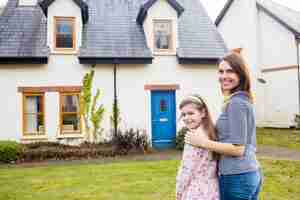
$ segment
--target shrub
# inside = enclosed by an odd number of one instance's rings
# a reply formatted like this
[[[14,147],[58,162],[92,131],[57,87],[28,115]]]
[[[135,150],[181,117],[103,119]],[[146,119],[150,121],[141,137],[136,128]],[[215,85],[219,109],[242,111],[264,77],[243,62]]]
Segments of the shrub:
[[[111,145],[92,143],[85,142],[78,146],[67,145],[54,142],[39,142],[35,143],[32,143],[24,145],[23,153],[19,160],[22,162],[40,161],[47,160],[60,160],[81,159],[85,159],[103,157],[112,157],[117,155],[121,153],[115,151]]]
[[[186,127],[181,128],[178,132],[177,132],[175,144],[176,144],[176,149],[181,150],[183,150],[184,146],[184,139],[185,135],[188,130]]]
[[[149,143],[147,135],[143,132],[142,134],[140,130],[129,129],[124,132],[124,133],[120,130],[116,133],[118,134],[114,134],[113,133],[112,144],[118,149],[116,150],[126,154],[131,150],[137,150],[141,151],[146,152],[148,151],[150,146]]]
[[[20,155],[22,151],[21,145],[16,142],[12,141],[0,141],[0,162],[4,162],[7,163],[16,161]]]

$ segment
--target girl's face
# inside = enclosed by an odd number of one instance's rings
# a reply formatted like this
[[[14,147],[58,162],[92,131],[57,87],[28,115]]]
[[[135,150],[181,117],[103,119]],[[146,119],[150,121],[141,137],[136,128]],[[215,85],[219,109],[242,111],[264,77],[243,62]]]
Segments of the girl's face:
[[[195,104],[191,103],[186,105],[181,109],[181,116],[183,121],[187,128],[191,130],[196,129],[201,125],[202,121],[202,120],[205,116],[205,112],[203,111],[199,111],[196,106]]]
[[[220,82],[223,93],[227,95],[231,93],[232,89],[236,88],[239,84],[240,83],[240,79],[238,75],[232,68],[229,64],[229,63],[223,60],[219,65],[218,75],[219,77],[219,82]]]

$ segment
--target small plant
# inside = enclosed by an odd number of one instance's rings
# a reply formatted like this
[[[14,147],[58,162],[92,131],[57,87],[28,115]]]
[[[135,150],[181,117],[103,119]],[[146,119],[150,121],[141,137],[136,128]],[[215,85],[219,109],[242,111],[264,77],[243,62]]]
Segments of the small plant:
[[[179,150],[183,150],[184,146],[184,139],[186,132],[187,134],[188,129],[185,127],[184,127],[180,129],[177,133],[175,142],[176,146],[175,148]]]
[[[4,162],[6,163],[13,162],[17,161],[18,157],[20,156],[22,152],[22,148],[21,145],[16,142],[12,141],[0,141],[0,162]]]
[[[299,129],[300,127],[300,114],[295,114],[295,119],[294,119],[296,124],[296,128]]]
[[[96,95],[92,98],[92,86],[94,74],[94,69],[93,69],[89,72],[91,73],[86,73],[83,79],[83,89],[80,98],[81,115],[83,118],[85,123],[84,124],[87,136],[87,140],[92,142],[96,142],[102,134],[103,130],[100,125],[103,119],[105,109],[104,108],[103,104],[97,105],[101,94],[100,89],[97,89]]]
[[[114,129],[114,135],[117,131],[118,132],[120,125],[122,118],[121,120],[120,111],[119,104],[114,102],[113,104],[112,111],[112,115],[110,117],[110,121],[112,129],[113,131]]]
[[[114,144],[117,149],[117,150],[126,154],[130,151],[132,150],[136,150],[143,151],[144,153],[148,151],[150,146],[149,143],[148,138],[145,132],[140,133],[142,132],[139,130],[129,129],[124,132],[124,133],[120,130],[118,130],[117,134],[114,134],[112,140],[113,146]]]

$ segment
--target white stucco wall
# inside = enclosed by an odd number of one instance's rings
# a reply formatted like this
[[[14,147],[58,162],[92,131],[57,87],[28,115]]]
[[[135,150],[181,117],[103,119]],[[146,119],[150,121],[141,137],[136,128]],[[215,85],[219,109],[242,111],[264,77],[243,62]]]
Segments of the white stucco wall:
[[[148,13],[143,25],[147,40],[148,47],[153,51],[153,47],[154,41],[153,42],[154,37],[153,32],[154,29],[153,24],[153,20],[172,20],[172,24],[173,40],[174,41],[173,46],[175,50],[177,47],[177,33],[178,27],[177,29],[178,24],[177,15],[177,11],[165,0],[158,0],[148,11]],[[172,53],[175,54],[176,52]]]
[[[260,61],[261,70],[272,69],[276,71],[267,71],[261,73],[261,77],[267,80],[262,89],[264,99],[260,103],[265,111],[263,116],[265,120],[264,123],[265,126],[288,127],[295,125],[294,120],[294,116],[298,111],[298,90],[297,71],[296,66],[292,69],[275,70],[278,69],[297,64],[297,48],[294,34],[285,27],[261,10],[259,12],[259,25],[261,41],[260,44],[261,63]]]
[[[256,47],[257,43],[256,18],[257,18],[256,13],[256,0],[248,0],[246,1],[240,0],[238,1],[234,1],[229,9],[226,13],[219,25],[217,27],[223,38],[226,44],[229,49],[238,48],[243,48],[243,54],[247,62],[251,67],[253,73],[256,69],[257,63]]]
[[[193,93],[198,93],[204,97],[207,101],[214,119],[219,114],[222,100],[219,92],[219,88],[216,75],[216,66],[198,65],[179,65],[176,56],[160,56],[153,59],[153,64],[145,65],[117,65],[117,89],[122,121],[121,127],[126,128],[136,128],[145,129],[150,136],[151,134],[150,91],[143,88],[147,84],[178,84],[181,88],[176,91],[176,99],[177,105],[184,96]],[[15,65],[1,66],[0,71],[0,76],[1,84],[7,86],[3,89],[2,94],[5,98],[0,98],[0,109],[5,117],[0,128],[0,139],[21,139],[22,125],[22,94],[17,92],[17,87],[33,86],[65,86],[80,85],[83,75],[90,70],[89,66],[80,65],[76,56],[72,55],[51,55],[48,65],[30,66],[31,65],[21,66]],[[106,109],[104,120],[102,124],[106,131],[105,134],[109,134],[110,124],[109,117],[112,113],[113,93],[113,65],[96,65],[94,88],[100,88],[103,93],[101,100]],[[45,95],[45,116],[46,122],[45,126],[48,139],[54,140],[59,133],[59,92],[47,92]]]
[[[290,65],[294,65],[297,63],[295,35],[277,21],[261,10],[259,13],[259,22],[261,33],[261,41],[260,45],[261,49],[261,61],[260,65],[262,70],[270,68],[286,66]]]
[[[47,27],[48,31],[47,38],[47,43],[50,48],[52,53],[56,53],[54,49],[54,32],[55,30],[54,17],[75,17],[75,28],[76,32],[75,36],[76,40],[76,47],[74,52],[69,52],[72,53],[76,53],[80,47],[81,46],[82,28],[82,19],[80,7],[76,4],[75,4],[73,0],[55,0],[48,8]]]

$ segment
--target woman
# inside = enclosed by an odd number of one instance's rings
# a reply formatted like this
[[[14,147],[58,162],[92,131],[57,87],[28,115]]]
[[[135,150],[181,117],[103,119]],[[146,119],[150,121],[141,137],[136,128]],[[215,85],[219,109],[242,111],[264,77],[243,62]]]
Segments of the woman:
[[[224,96],[224,101],[223,110],[217,121],[216,126],[218,137],[218,141],[214,141],[207,138],[200,129],[194,132],[190,132],[185,136],[185,142],[220,154],[219,167],[219,181],[221,200],[257,200],[261,185],[261,176],[259,164],[256,158],[256,127],[253,106],[253,97],[251,91],[250,79],[249,72],[246,65],[239,53],[231,52],[220,60],[218,73],[221,90]]]

